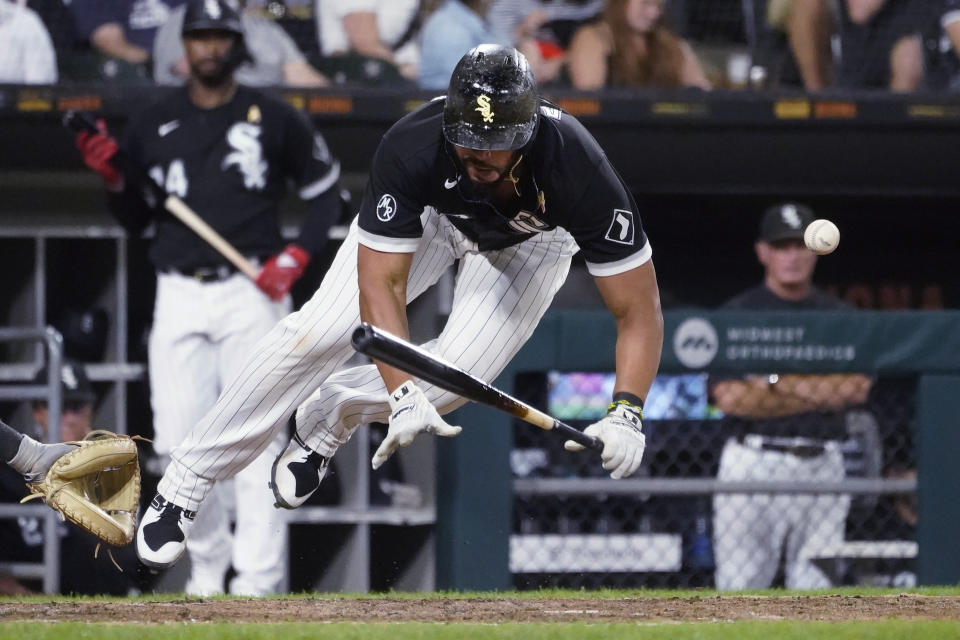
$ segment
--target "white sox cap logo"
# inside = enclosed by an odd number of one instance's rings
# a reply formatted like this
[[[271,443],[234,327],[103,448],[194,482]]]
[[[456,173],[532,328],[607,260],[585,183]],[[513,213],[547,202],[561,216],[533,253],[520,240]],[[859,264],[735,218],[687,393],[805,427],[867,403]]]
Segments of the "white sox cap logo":
[[[802,223],[796,206],[792,204],[787,204],[782,207],[780,212],[782,221],[794,229],[798,229],[801,227]]]
[[[216,0],[205,0],[204,6],[204,10],[207,15],[212,19],[216,20],[221,18],[222,13],[221,8],[219,4]]]
[[[394,217],[397,208],[395,198],[389,194],[384,194],[378,202],[376,212],[377,217],[380,221],[385,222],[389,221]]]

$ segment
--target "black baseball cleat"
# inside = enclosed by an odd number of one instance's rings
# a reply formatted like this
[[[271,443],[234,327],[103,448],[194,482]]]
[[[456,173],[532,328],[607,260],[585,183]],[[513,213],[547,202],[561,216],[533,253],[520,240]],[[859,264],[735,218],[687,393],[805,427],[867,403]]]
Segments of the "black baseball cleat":
[[[273,463],[270,486],[274,494],[276,508],[294,509],[302,505],[317,489],[327,470],[330,458],[324,457],[308,448],[296,434],[286,448]]]
[[[143,517],[137,532],[137,553],[142,563],[150,568],[165,569],[175,564],[186,548],[186,538],[196,516],[196,511],[188,511],[163,498],[160,494],[156,494]]]

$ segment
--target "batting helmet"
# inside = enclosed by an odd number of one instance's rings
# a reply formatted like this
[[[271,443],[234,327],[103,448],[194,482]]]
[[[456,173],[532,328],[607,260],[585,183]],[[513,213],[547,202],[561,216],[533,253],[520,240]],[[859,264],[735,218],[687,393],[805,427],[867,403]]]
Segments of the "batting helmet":
[[[452,75],[445,103],[442,129],[446,140],[455,145],[478,150],[514,150],[522,148],[530,141],[536,128],[538,115],[538,98],[535,79],[526,58],[513,48],[489,44],[484,44],[471,49],[458,63]]]
[[[225,0],[190,0],[186,7],[181,34],[185,35],[199,31],[217,30],[231,32],[242,38],[243,30],[239,14]]]
[[[185,11],[183,24],[181,33],[183,37],[202,31],[222,31],[232,33],[236,36],[236,41],[224,61],[223,74],[229,74],[245,62],[253,60],[245,44],[241,18],[237,11],[227,2],[223,0],[189,0]]]

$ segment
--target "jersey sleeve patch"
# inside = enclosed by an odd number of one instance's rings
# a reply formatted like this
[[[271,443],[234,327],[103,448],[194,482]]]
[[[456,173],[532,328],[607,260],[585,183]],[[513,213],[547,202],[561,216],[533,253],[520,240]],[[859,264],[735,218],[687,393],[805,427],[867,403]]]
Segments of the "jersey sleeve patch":
[[[640,266],[648,261],[652,258],[652,249],[648,240],[643,247],[638,251],[623,259],[611,262],[601,263],[592,263],[586,260],[586,266],[588,271],[592,276],[599,277],[616,275],[630,270]]]
[[[412,253],[416,251],[420,242],[420,238],[399,238],[383,236],[371,233],[361,228],[358,231],[358,239],[359,243],[371,249],[387,253]]]
[[[610,225],[605,236],[606,240],[620,244],[627,245],[634,245],[635,229],[634,216],[633,212],[623,209],[614,209]]]

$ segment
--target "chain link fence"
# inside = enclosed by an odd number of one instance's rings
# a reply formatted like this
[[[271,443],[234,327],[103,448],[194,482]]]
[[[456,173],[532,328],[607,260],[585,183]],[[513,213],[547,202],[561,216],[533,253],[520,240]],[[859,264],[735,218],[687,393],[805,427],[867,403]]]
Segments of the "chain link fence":
[[[553,435],[517,422],[511,461],[514,478],[513,531],[510,543],[510,568],[516,588],[564,587],[577,588],[619,587],[744,589],[777,586],[808,588],[856,584],[908,586],[914,584],[916,506],[913,491],[916,469],[913,446],[915,378],[878,378],[839,375],[815,377],[827,396],[850,397],[849,385],[859,385],[866,398],[855,405],[830,411],[808,412],[771,418],[739,418],[718,410],[714,394],[723,378],[704,374],[659,376],[646,401],[644,427],[648,444],[642,465],[633,479],[614,481],[608,478],[594,455],[567,453]],[[516,395],[581,429],[603,415],[612,390],[613,374],[549,372],[519,375]]]

